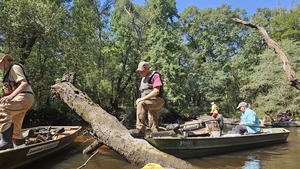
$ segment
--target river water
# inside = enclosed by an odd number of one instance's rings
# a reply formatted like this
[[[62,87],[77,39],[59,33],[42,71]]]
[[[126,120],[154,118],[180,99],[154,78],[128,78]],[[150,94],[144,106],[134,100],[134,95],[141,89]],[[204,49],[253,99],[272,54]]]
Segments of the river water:
[[[286,143],[260,148],[254,149],[211,156],[199,158],[189,159],[187,161],[194,165],[195,165],[202,169],[278,169],[298,169],[300,165],[300,127],[288,128],[291,132]],[[139,169],[140,167],[131,164],[112,150],[104,146],[100,148],[98,153],[94,156],[90,155],[82,155],[82,150],[88,146],[91,142],[84,142],[89,139],[84,136],[79,136],[72,145],[68,146],[65,150],[53,156],[43,159],[28,166],[22,167],[24,169],[75,169],[81,168],[84,169]],[[83,168],[82,166],[86,163],[86,164]]]

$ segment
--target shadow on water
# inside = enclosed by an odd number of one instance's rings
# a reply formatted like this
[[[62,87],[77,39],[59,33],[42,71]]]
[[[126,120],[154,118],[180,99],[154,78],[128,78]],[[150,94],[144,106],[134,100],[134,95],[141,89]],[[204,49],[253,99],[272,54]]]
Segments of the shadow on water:
[[[97,154],[91,158],[92,154],[82,154],[82,151],[92,143],[91,136],[78,136],[74,142],[70,145],[61,151],[50,156],[48,156],[30,164],[17,169],[42,169],[40,168],[47,169],[76,169],[81,167],[83,169],[112,169],[138,169],[140,168],[129,163],[117,153],[109,148],[105,146],[100,147]],[[80,166],[86,164],[84,167]]]
[[[289,128],[291,132],[288,138],[288,142],[281,144],[255,149],[236,152],[217,155],[200,158],[187,159],[187,161],[204,169],[272,169],[277,168],[298,169],[300,165],[299,155],[300,149],[300,128]],[[45,169],[75,169],[81,166],[89,159],[91,155],[86,155],[82,154],[82,150],[88,146],[92,142],[85,142],[88,138],[83,136],[79,136],[74,143],[59,153],[23,167],[22,169],[38,169],[42,168]],[[103,145],[99,150],[98,154],[93,157],[86,165],[83,169],[139,169],[139,167],[131,164],[115,152]]]

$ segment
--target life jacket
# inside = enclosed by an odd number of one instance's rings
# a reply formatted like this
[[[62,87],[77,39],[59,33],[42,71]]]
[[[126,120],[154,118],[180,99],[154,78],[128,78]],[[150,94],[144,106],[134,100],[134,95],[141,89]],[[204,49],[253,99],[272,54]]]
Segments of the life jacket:
[[[158,73],[160,77],[161,77],[159,73],[155,71],[150,71],[146,76],[141,79],[141,95],[142,97],[145,96],[150,93],[153,89],[153,84],[151,83],[151,79],[152,79],[154,74],[157,73]],[[163,85],[160,87],[160,91],[158,95],[157,96],[157,97],[161,97],[162,99],[163,95]],[[162,82],[162,79],[161,80]]]
[[[8,71],[3,78],[2,85],[3,83],[2,88],[2,95],[5,96],[9,95],[14,91],[15,91],[20,84],[20,82],[18,83],[14,82],[9,79],[9,74],[11,70],[11,68],[15,65],[17,65],[21,67],[23,71],[23,73],[29,85],[30,85],[30,84],[27,73],[26,74],[23,66],[24,65],[22,65],[18,63],[14,63],[16,64],[11,64],[11,65]]]

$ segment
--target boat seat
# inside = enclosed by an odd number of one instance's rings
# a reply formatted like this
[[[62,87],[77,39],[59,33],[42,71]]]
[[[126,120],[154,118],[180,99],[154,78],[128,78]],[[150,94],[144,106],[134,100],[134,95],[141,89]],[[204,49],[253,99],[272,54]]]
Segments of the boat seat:
[[[200,129],[191,131],[187,131],[187,136],[191,137],[204,136],[209,136],[210,134],[209,130],[206,129],[208,128],[202,128],[204,129]]]

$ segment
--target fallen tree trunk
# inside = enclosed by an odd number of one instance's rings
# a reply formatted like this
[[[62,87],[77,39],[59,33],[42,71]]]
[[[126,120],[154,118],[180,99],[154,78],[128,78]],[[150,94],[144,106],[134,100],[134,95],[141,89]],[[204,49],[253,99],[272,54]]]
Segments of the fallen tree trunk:
[[[139,166],[143,166],[148,163],[154,162],[159,164],[165,167],[169,167],[179,169],[198,168],[190,164],[185,161],[160,151],[151,145],[143,139],[136,139],[131,136],[128,131],[116,118],[105,111],[99,105],[94,103],[87,95],[79,90],[75,87],[69,82],[63,82],[55,84],[51,88],[51,92],[53,96],[58,96],[71,108],[87,122],[91,125],[94,131],[95,135],[99,141],[111,148],[117,152],[131,163],[135,164]],[[94,144],[98,144],[95,141]]]
[[[274,52],[278,54],[283,63],[283,68],[288,77],[289,83],[290,86],[294,87],[299,90],[300,90],[300,84],[293,69],[292,69],[290,65],[287,57],[284,52],[280,49],[279,45],[273,40],[270,38],[264,27],[258,25],[253,23],[242,20],[238,18],[232,18],[232,19],[234,22],[242,24],[258,30],[262,37],[264,41],[268,46],[270,49],[274,50]]]

